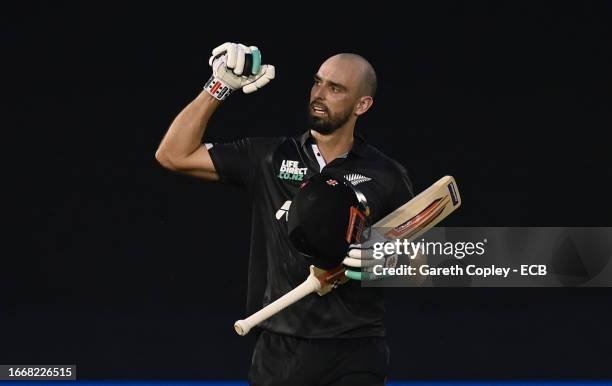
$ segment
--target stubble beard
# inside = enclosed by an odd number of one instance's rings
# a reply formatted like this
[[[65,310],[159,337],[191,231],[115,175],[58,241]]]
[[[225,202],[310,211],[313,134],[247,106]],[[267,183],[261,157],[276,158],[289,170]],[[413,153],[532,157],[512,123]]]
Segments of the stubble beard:
[[[349,120],[352,112],[348,110],[340,114],[331,115],[328,109],[326,116],[322,117],[314,115],[309,104],[308,106],[308,115],[310,128],[315,131],[322,134],[327,135],[333,133],[345,124]]]

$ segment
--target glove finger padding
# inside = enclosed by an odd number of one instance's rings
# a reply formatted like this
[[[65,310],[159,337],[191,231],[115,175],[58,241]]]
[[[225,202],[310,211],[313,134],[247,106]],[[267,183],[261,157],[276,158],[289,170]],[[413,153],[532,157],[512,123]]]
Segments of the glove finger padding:
[[[374,259],[374,251],[372,247],[363,247],[360,245],[356,245],[354,246],[350,246],[347,255],[348,256],[352,258],[359,259]]]
[[[229,47],[230,48],[233,45],[235,45],[235,43],[227,42],[218,46],[212,50],[212,55],[213,57],[227,52]]]
[[[245,55],[250,53],[250,49],[243,45],[239,44],[236,50],[237,54],[236,55],[236,61],[235,66],[233,72],[237,75],[243,75],[245,68],[245,62],[246,60]],[[245,75],[246,76],[250,75],[250,68]]]
[[[370,266],[375,264],[370,264],[365,262],[381,262],[385,259],[395,254],[396,253],[384,253],[384,251],[375,251],[372,246],[368,246],[361,244],[351,244],[347,253],[345,260],[348,262],[353,262],[357,265],[345,264],[347,265],[356,267],[363,266]]]
[[[383,261],[379,259],[357,259],[349,257],[345,257],[342,263],[344,265],[351,267],[357,268],[368,267],[372,267],[376,265],[380,265],[384,262]]]
[[[245,84],[242,88],[243,92],[247,94],[254,92],[261,88],[270,82],[275,76],[275,70],[274,66],[270,65],[263,65],[260,71],[257,75],[253,75],[247,78],[249,79],[254,78],[250,83]]]
[[[244,73],[245,55],[251,54],[251,48],[239,43],[234,43],[228,42],[219,46],[212,50],[212,54],[211,58],[215,59],[215,57],[223,54],[227,55],[226,64],[228,68],[233,70],[234,74],[238,75],[242,75]],[[211,61],[209,58],[209,65]],[[249,76],[250,74],[244,74]]]
[[[231,69],[235,69],[237,60],[238,53],[238,49],[237,44],[233,43],[231,43],[226,53],[227,57],[227,68]]]

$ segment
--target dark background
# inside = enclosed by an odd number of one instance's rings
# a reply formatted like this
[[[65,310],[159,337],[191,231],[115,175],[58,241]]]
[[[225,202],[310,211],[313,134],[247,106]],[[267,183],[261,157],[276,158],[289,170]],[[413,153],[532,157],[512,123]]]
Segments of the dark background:
[[[210,72],[206,62],[211,49],[227,40],[260,46],[265,61],[277,66],[277,79],[255,95],[235,95],[214,115],[206,140],[223,141],[251,135],[264,136],[294,134],[305,130],[304,110],[313,75],[324,58],[339,52],[356,52],[371,60],[378,73],[380,87],[375,106],[357,126],[370,142],[405,165],[419,192],[446,173],[456,176],[465,204],[444,224],[458,226],[610,226],[611,157],[607,135],[610,128],[611,2],[536,3],[537,2],[425,2],[401,5],[379,3],[331,5],[327,2],[231,8],[228,3],[125,6],[104,4],[26,3],[0,11],[4,179],[6,226],[0,273],[0,364],[78,364],[79,378],[104,379],[246,378],[253,339],[235,336],[231,324],[244,315],[250,210],[246,196],[235,188],[202,182],[165,171],[154,160],[155,149],[171,120],[201,89]],[[392,354],[391,379],[612,378],[611,293],[609,289],[530,289],[424,288],[389,290],[387,327]]]

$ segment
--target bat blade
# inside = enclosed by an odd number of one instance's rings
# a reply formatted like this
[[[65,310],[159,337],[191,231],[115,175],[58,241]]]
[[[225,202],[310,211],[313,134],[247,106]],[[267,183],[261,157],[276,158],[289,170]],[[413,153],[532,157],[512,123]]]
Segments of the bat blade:
[[[391,228],[385,234],[385,238],[389,240],[400,239],[405,239],[412,240],[418,237],[436,225],[461,205],[461,198],[458,191],[456,182],[452,176],[445,176],[439,180],[427,189],[409,201],[375,224],[374,227],[380,229]]]
[[[382,241],[387,240],[404,239],[411,241],[422,235],[457,209],[461,204],[461,198],[455,181],[452,176],[444,176],[431,186],[372,226],[373,231],[384,230],[383,234],[378,236]],[[243,320],[237,321],[234,325],[236,332],[242,336],[247,335],[251,328],[304,297],[314,292],[322,296],[349,280],[345,275],[345,266],[340,266],[328,271],[311,266],[308,278],[300,285],[254,314]]]

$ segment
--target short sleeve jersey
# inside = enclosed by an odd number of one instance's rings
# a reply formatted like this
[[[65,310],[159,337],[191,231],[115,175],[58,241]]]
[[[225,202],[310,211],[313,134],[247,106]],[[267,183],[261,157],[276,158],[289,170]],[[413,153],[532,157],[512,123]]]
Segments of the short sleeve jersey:
[[[412,187],[404,168],[356,135],[351,149],[346,155],[325,164],[309,131],[297,137],[263,138],[247,138],[228,143],[215,143],[208,149],[221,182],[243,187],[248,192],[252,200],[252,216],[251,239],[247,292],[247,313],[251,314],[288,292],[303,282],[309,273],[309,263],[291,244],[287,231],[287,210],[301,183],[313,175],[325,171],[341,173],[366,196],[371,212],[371,221],[375,222],[403,204],[413,197]],[[352,280],[324,296],[312,294],[260,324],[261,328],[277,333],[307,338],[347,338],[385,335],[383,320],[384,306],[382,288],[362,287],[359,282]]]

